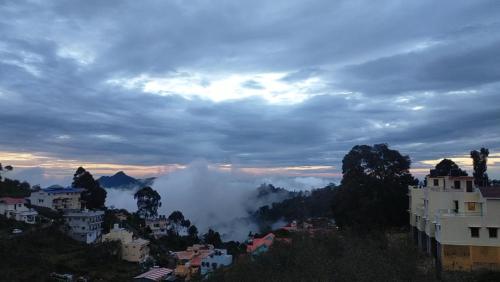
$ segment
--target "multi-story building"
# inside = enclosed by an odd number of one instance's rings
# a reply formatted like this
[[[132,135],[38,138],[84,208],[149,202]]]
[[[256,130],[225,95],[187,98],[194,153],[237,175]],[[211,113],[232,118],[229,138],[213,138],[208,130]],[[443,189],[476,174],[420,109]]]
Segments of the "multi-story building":
[[[206,256],[201,259],[201,268],[200,272],[202,276],[204,276],[214,271],[218,268],[231,265],[232,263],[232,255],[228,254],[226,249],[214,249],[213,252]]]
[[[271,246],[274,242],[275,236],[273,233],[270,233],[261,238],[252,238],[248,240],[247,249],[247,253],[251,254],[252,255],[258,255],[262,253],[267,252]]]
[[[104,215],[104,211],[77,210],[79,211],[70,211],[65,213],[64,217],[67,229],[67,234],[74,239],[89,244],[100,240],[102,232],[102,224]]]
[[[473,177],[463,176],[426,176],[426,187],[409,187],[410,205],[410,224],[412,228],[413,238],[421,249],[436,258],[436,265],[439,270],[473,270],[483,268],[500,270],[500,239],[497,232],[500,227],[500,187],[475,187]]]
[[[26,198],[20,198],[4,197],[0,199],[0,214],[5,216],[5,217],[14,219],[18,221],[22,221],[29,224],[33,224],[36,222],[36,218],[38,214],[36,211],[26,206]]]
[[[46,207],[56,210],[70,210],[72,209],[77,210],[82,208],[82,205],[80,197],[84,189],[67,187],[66,188],[59,186],[55,185],[50,187],[38,190],[39,191],[33,191],[29,199],[32,205]]]
[[[122,259],[131,262],[144,262],[149,255],[149,241],[139,238],[134,238],[133,233],[124,229],[125,228],[121,228],[116,223],[109,233],[103,235],[102,240],[105,241],[120,241],[122,250]]]
[[[164,216],[166,215],[161,215],[156,218],[151,218],[145,219],[146,226],[151,230],[153,236],[156,238],[162,237],[167,235],[169,224],[169,220]]]

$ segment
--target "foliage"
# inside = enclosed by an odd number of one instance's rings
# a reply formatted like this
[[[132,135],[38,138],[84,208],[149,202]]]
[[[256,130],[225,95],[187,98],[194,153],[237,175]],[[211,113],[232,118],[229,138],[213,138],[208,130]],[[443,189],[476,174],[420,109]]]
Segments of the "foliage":
[[[107,193],[99,184],[88,171],[81,167],[79,167],[74,174],[72,186],[76,188],[83,188],[84,190],[81,195],[82,202],[86,203],[85,204],[86,208],[91,209],[105,209],[105,201]]]
[[[332,217],[332,213],[330,207],[336,187],[333,183],[328,186],[323,188],[313,190],[308,194],[301,192],[291,198],[278,203],[274,203],[270,206],[265,206],[261,207],[253,214],[253,218],[258,222],[261,230],[269,229],[272,224],[280,220],[290,221],[293,220],[303,220],[312,217]]]
[[[148,186],[147,186],[138,190],[134,195],[134,199],[137,199],[138,213],[140,217],[145,218],[155,218],[158,214],[158,208],[161,207],[161,197],[157,191]]]
[[[115,242],[87,245],[73,240],[61,232],[55,227],[49,227],[28,232],[16,237],[0,241],[0,257],[5,258],[0,265],[0,273],[2,273],[2,281],[46,281],[51,272],[70,273],[80,276],[88,277],[90,281],[127,281],[140,273],[138,265],[120,260],[119,249]]]
[[[30,188],[30,184],[26,182],[21,182],[17,180],[12,180],[8,178],[4,178],[6,179],[0,180],[0,197],[13,197],[17,198],[24,197],[29,197],[31,193]]]
[[[401,226],[407,224],[407,211],[408,201],[407,190],[409,185],[416,184],[417,180],[409,173],[410,161],[408,156],[401,155],[398,151],[389,149],[386,144],[377,144],[373,146],[363,145],[354,146],[348,154],[344,157],[342,166],[343,176],[341,187],[337,189],[333,198],[332,208],[337,225],[342,226],[346,225],[359,227],[363,230],[376,227]]]
[[[206,244],[212,244],[215,248],[219,248],[222,247],[222,241],[219,233],[211,229],[209,229],[207,233],[203,235],[203,242]]]
[[[488,186],[489,183],[488,174],[486,173],[487,169],[487,164],[489,152],[489,150],[485,148],[481,148],[480,151],[474,150],[470,152],[470,155],[473,160],[473,168],[474,172],[473,173],[475,185],[482,187],[487,186]]]
[[[430,171],[430,176],[434,177],[439,176],[468,176],[467,172],[461,169],[460,168],[454,161],[445,158],[436,165],[435,168]]]
[[[1,162],[0,164],[0,182],[2,179],[2,172],[9,171],[13,170],[13,167],[10,165],[2,166]]]
[[[168,220],[175,223],[180,223],[185,220],[183,213],[179,211],[174,211],[169,215]]]
[[[359,237],[347,231],[337,234],[329,234],[319,235],[312,238],[298,235],[294,236],[291,244],[276,242],[268,252],[252,259],[247,257],[240,259],[230,268],[218,271],[207,280],[209,281],[433,281],[432,273],[423,272],[418,266],[421,259],[418,252],[408,240],[407,235],[393,236],[387,237],[383,234],[369,234],[363,237]]]

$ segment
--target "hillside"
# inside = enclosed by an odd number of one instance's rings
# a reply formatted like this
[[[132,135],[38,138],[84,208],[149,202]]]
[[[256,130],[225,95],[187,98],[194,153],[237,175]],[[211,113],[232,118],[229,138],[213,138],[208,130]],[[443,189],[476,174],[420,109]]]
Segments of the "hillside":
[[[142,179],[137,179],[128,175],[122,171],[120,171],[115,174],[111,176],[103,176],[98,179],[97,180],[102,187],[107,188],[127,188],[132,189],[152,185],[155,178],[154,177]]]

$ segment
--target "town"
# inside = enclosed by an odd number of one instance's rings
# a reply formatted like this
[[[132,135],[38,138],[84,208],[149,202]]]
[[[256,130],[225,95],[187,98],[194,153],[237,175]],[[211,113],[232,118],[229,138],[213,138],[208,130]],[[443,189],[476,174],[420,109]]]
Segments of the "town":
[[[259,234],[250,232],[245,242],[223,242],[219,233],[211,229],[205,234],[199,237],[197,227],[178,210],[168,215],[157,214],[162,197],[148,185],[136,191],[137,212],[131,213],[127,210],[105,207],[101,198],[105,193],[87,170],[78,167],[72,187],[53,186],[42,188],[35,186],[27,190],[25,184],[6,178],[2,180],[3,187],[2,194],[13,194],[0,197],[1,240],[16,240],[43,229],[65,234],[69,243],[96,246],[100,251],[109,249],[108,255],[117,256],[136,273],[125,279],[137,281],[193,281],[204,280],[217,281],[225,273],[231,273],[234,264],[254,263],[276,248],[285,250],[305,240],[321,240],[326,236],[343,236],[345,225],[341,215],[314,214],[314,217],[300,216],[293,218],[279,226]],[[424,260],[432,261],[436,277],[453,273],[500,270],[499,241],[498,230],[500,226],[500,189],[496,180],[490,181],[484,171],[476,171],[475,177],[469,176],[451,160],[445,158],[432,169],[422,182],[416,181],[416,185],[408,185],[407,195],[409,204],[401,218],[410,218],[404,225],[410,224],[405,235],[416,243],[415,254],[425,254]],[[59,272],[54,268],[46,278],[50,281],[93,281],[84,273]],[[342,197],[342,188],[334,188],[334,201]],[[487,159],[487,149],[481,149],[482,159]],[[359,227],[369,231],[371,224],[365,223]],[[12,166],[4,166],[1,171],[12,171]],[[260,211],[261,216],[271,212],[267,208]],[[28,191],[29,196],[21,197],[15,195]],[[283,209],[274,203],[272,209]],[[288,218],[283,210],[280,216]],[[11,190],[5,189],[8,182]],[[387,150],[383,146],[376,149]],[[293,207],[302,210],[300,206]]]

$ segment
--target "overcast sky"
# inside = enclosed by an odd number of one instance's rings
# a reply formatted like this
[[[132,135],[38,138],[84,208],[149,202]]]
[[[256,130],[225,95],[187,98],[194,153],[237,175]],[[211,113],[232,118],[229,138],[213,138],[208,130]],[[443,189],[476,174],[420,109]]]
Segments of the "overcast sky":
[[[153,175],[181,168],[197,159],[204,159],[220,168],[237,167],[250,174],[280,175],[326,178],[339,176],[342,157],[356,144],[386,143],[411,157],[415,173],[422,173],[442,157],[454,157],[467,168],[469,151],[483,147],[490,148],[490,176],[500,177],[500,1],[292,1],[211,1],[207,0],[171,1],[0,1],[0,162],[12,164],[27,174],[37,173],[46,178],[67,175],[82,163],[99,175],[122,169],[134,175]]]

